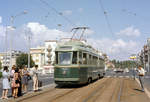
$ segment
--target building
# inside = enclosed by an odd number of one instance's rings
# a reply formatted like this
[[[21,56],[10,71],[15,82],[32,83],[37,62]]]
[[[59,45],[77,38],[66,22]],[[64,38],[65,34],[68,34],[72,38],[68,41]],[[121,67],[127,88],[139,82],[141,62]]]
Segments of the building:
[[[143,47],[143,48],[139,54],[138,55],[138,59],[137,59],[139,63],[144,65],[145,70],[149,72],[150,70],[150,37],[149,39],[148,37],[147,42]]]
[[[10,66],[11,57],[10,50],[9,52],[5,53],[7,52],[1,52],[0,55],[0,60],[2,64],[2,68],[4,66]],[[12,53],[12,65],[16,65],[16,60],[19,55],[23,53],[23,52],[15,50],[13,50]]]
[[[44,42],[44,46],[41,46],[36,48],[32,48],[30,49],[30,53],[34,62],[35,62],[35,64],[39,66],[39,70],[43,73],[53,73],[53,67],[54,69],[53,65],[55,61],[55,49],[57,45],[57,41],[55,40],[48,40]]]
[[[45,48],[43,47],[38,47],[36,48],[32,48],[30,49],[30,53],[34,62],[36,62],[34,63],[40,67],[40,68],[44,66],[45,62],[45,56],[44,52]]]

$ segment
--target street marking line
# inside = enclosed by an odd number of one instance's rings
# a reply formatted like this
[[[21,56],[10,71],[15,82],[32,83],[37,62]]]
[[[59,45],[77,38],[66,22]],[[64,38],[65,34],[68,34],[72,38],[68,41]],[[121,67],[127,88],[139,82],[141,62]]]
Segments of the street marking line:
[[[105,77],[110,78],[112,76],[107,76]]]
[[[150,98],[150,93],[147,88],[144,87],[144,90],[148,97]],[[136,78],[135,78],[138,84],[140,85],[140,83],[138,79]]]
[[[129,76],[125,76],[125,78],[129,78]]]

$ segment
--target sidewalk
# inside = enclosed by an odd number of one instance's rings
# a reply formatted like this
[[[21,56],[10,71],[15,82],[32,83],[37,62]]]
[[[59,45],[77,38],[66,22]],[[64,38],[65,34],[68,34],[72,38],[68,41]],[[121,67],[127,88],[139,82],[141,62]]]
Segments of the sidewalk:
[[[52,90],[56,85],[57,84],[49,84],[51,85],[44,86],[38,89],[40,90],[37,92],[35,92],[31,91],[27,93],[22,96],[15,99],[12,97],[7,100],[4,100],[0,99],[0,102],[20,102],[25,99],[28,98],[39,95],[45,92]]]
[[[150,99],[150,78],[146,79],[145,77],[144,79],[144,88],[145,92]],[[138,77],[136,77],[136,80],[140,86],[140,83]]]

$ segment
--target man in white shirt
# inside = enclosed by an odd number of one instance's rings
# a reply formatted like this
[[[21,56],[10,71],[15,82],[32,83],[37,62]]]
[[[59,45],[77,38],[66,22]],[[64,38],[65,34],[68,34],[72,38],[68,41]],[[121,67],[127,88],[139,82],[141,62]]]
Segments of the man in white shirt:
[[[34,92],[38,91],[38,65],[35,65],[35,68],[33,70],[33,88]]]
[[[145,74],[145,70],[141,67],[143,66],[139,66],[138,69],[139,74],[137,75],[139,75],[139,79],[141,86],[143,92],[144,92],[143,79],[143,78]]]

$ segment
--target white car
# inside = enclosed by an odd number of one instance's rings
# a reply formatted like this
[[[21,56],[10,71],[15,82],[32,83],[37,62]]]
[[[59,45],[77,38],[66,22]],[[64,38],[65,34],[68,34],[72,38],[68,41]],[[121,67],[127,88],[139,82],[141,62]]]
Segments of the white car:
[[[127,68],[125,68],[124,72],[129,73],[129,69]]]

